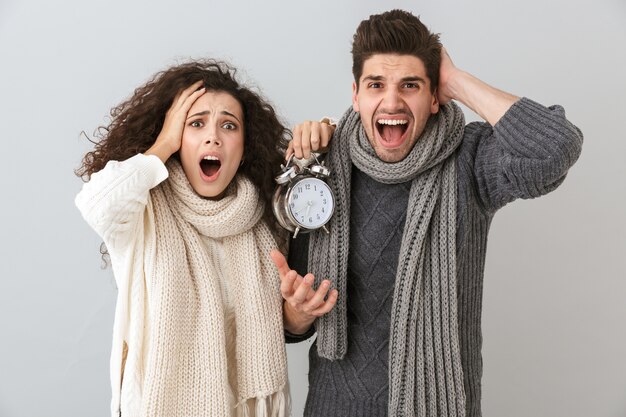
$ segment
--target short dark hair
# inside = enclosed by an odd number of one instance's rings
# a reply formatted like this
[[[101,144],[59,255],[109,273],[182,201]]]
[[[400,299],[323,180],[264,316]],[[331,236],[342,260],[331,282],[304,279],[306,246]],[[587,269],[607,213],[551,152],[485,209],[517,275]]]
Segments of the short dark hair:
[[[352,50],[353,62],[353,75],[358,88],[360,78],[362,74],[364,62],[374,54],[390,54],[411,55],[421,59],[425,66],[427,75],[431,83],[431,92],[435,89],[438,84],[439,75],[440,55],[442,46],[438,35],[430,32],[420,19],[409,12],[396,9],[372,16],[360,23],[353,38]]]

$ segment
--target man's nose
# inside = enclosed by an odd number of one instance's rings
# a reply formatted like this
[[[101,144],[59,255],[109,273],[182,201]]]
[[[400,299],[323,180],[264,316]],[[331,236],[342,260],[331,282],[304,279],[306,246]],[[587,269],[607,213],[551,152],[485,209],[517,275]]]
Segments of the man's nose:
[[[400,107],[401,99],[400,95],[397,89],[393,88],[388,88],[385,92],[383,99],[383,108],[390,110],[395,110]]]

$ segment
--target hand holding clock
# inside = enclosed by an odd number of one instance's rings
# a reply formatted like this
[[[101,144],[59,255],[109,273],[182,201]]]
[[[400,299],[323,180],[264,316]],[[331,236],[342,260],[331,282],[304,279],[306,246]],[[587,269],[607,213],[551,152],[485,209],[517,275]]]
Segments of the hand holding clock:
[[[294,334],[304,334],[311,326],[317,317],[321,317],[332,309],[336,303],[338,295],[338,291],[334,289],[329,292],[330,286],[330,280],[323,280],[319,287],[315,291],[312,287],[314,280],[314,276],[309,273],[303,277],[289,267],[285,258],[278,250],[273,250],[270,254],[278,270],[281,281],[281,293],[284,299],[283,308],[284,326],[287,331]]]
[[[288,146],[286,153],[286,159],[289,159],[290,155],[294,153],[296,158],[303,158],[307,159],[311,157],[311,152],[324,152],[327,148],[335,130],[336,126],[332,120],[328,118],[324,118],[321,122],[313,121],[306,121],[295,126],[292,130],[293,137]]]

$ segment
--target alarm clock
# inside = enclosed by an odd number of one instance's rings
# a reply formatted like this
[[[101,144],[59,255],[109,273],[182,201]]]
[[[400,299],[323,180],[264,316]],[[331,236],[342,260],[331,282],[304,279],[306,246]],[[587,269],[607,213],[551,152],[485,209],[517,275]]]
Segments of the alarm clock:
[[[274,178],[277,184],[272,203],[274,213],[280,225],[291,232],[294,238],[300,233],[307,233],[321,228],[328,233],[326,226],[334,211],[335,203],[334,194],[327,181],[331,173],[324,163],[319,161],[320,153],[313,153],[310,159],[297,159],[292,156],[285,165],[281,165],[281,173]]]

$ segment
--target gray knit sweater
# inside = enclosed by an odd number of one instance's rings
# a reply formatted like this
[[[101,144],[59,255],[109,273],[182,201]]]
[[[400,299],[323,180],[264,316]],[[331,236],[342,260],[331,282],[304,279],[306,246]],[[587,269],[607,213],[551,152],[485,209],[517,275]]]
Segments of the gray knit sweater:
[[[471,123],[465,128],[463,141],[457,152],[458,197],[457,228],[458,318],[467,412],[468,417],[480,417],[482,358],[481,314],[484,266],[488,231],[494,214],[500,208],[517,198],[534,198],[550,192],[560,185],[581,151],[582,137],[581,131],[565,119],[564,111],[560,106],[546,107],[525,98],[515,103],[494,127],[486,123]],[[390,185],[378,183],[353,167],[351,202],[351,224],[347,298],[348,330],[348,350],[343,360],[332,361],[319,357],[315,343],[310,350],[309,392],[304,415],[318,417],[378,417],[387,415],[388,389],[388,354],[390,315],[398,257],[405,219],[410,183]],[[307,272],[308,236],[304,235],[292,242],[289,258],[290,265],[301,273]],[[313,334],[313,330],[300,337],[287,336],[288,343],[303,340]]]

